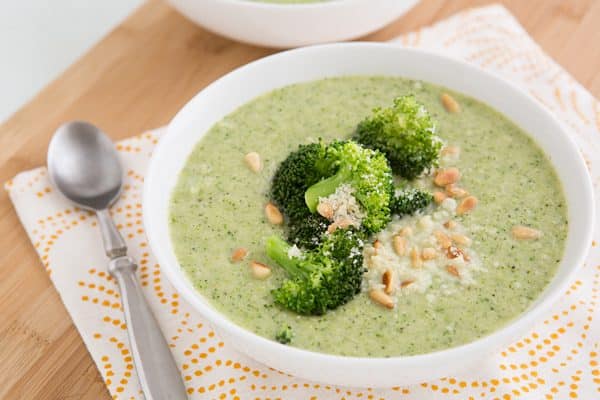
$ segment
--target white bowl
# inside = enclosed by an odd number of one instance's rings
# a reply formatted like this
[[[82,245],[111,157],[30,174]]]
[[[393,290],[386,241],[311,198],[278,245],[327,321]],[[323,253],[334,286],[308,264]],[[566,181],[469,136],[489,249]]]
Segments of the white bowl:
[[[416,4],[419,0],[337,0],[314,3],[298,4],[276,4],[245,0],[168,0],[177,10],[196,23],[211,31],[235,40],[262,46],[285,48],[352,39],[368,34],[390,23]]]
[[[574,272],[583,262],[590,243],[594,218],[592,186],[583,160],[574,143],[554,117],[531,97],[513,85],[468,64],[441,56],[388,44],[349,43],[317,46],[288,51],[253,62],[226,75],[197,94],[174,118],[155,150],[146,176],[143,201],[144,221],[150,245],[167,277],[186,300],[217,330],[227,343],[263,363],[296,376],[326,383],[353,386],[385,387],[414,383],[452,374],[476,364],[496,350],[516,339],[539,320],[566,288]],[[468,344],[432,353],[407,357],[373,358],[344,357],[313,352],[283,345],[257,335],[236,325],[214,309],[191,285],[178,263],[169,237],[168,212],[171,192],[191,150],[212,125],[243,104],[270,90],[291,84],[328,77],[358,74],[401,76],[435,83],[480,99],[506,115],[532,136],[548,155],[562,182],[568,206],[569,227],[565,252],[556,275],[546,289],[526,312],[500,330]]]

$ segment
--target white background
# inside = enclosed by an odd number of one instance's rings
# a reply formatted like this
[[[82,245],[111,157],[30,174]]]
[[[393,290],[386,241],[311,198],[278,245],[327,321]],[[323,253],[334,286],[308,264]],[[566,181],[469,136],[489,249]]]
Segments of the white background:
[[[0,122],[5,120],[71,64],[137,7],[143,0],[0,0]]]

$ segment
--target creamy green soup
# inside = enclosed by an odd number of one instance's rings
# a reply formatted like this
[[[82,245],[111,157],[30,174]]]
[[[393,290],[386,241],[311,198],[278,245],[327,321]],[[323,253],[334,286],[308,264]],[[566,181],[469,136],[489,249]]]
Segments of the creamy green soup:
[[[171,235],[177,257],[195,288],[232,321],[264,337],[273,338],[281,326],[291,325],[295,335],[291,345],[320,352],[354,356],[386,356],[419,354],[467,343],[499,329],[527,309],[553,277],[563,252],[567,229],[566,204],[560,183],[548,159],[532,139],[505,117],[486,105],[469,97],[450,92],[461,105],[461,113],[446,112],[439,100],[442,88],[429,84],[393,77],[343,77],[289,86],[264,95],[244,105],[213,126],[193,151],[180,175],[171,199],[170,222]],[[448,295],[438,290],[434,281],[428,292],[399,296],[395,309],[390,310],[377,305],[364,292],[342,307],[318,317],[299,316],[274,305],[270,291],[279,286],[285,275],[264,253],[264,239],[274,233],[283,234],[282,229],[267,222],[263,211],[271,178],[279,163],[300,144],[320,138],[327,140],[350,137],[360,120],[369,115],[373,107],[390,105],[394,97],[413,93],[438,122],[438,135],[447,143],[461,147],[460,159],[456,163],[462,174],[461,184],[480,200],[477,209],[459,219],[473,240],[472,246],[483,268],[474,273],[475,283]],[[537,240],[516,240],[510,233],[515,225],[533,226],[544,234]],[[251,259],[273,266],[273,274],[266,281],[252,278],[249,266]],[[265,166],[258,175],[244,165],[244,155],[252,151],[259,152]],[[236,264],[230,261],[231,250],[243,246],[250,251],[245,261]]]

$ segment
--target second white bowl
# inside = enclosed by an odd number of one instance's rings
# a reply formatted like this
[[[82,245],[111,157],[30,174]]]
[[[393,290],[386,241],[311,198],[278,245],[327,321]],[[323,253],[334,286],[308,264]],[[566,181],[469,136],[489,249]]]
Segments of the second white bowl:
[[[313,3],[287,4],[266,3],[246,0],[168,0],[177,10],[196,23],[213,32],[238,41],[268,47],[285,48],[353,39],[368,34],[390,23],[416,4],[419,0],[336,0]]]

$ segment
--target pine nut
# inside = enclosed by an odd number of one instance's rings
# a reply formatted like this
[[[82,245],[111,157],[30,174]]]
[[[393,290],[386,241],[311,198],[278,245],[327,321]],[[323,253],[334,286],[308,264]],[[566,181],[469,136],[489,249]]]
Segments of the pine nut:
[[[394,290],[393,283],[394,285],[394,274],[392,270],[388,269],[383,273],[382,278],[382,282],[384,285],[384,292],[387,294],[392,294]]]
[[[443,192],[437,191],[433,193],[433,198],[435,203],[437,204],[441,204],[447,197],[447,195]]]
[[[460,275],[458,269],[453,265],[448,265],[446,268],[447,272],[456,277],[460,277]]]
[[[522,240],[533,240],[538,239],[542,236],[542,232],[538,230],[529,227],[523,226],[514,226],[512,229],[512,234],[515,239]]]
[[[404,237],[411,236],[413,232],[412,228],[408,226],[406,226],[401,229],[398,234]]]
[[[444,187],[448,185],[459,181],[460,177],[460,172],[456,167],[452,167],[445,169],[439,169],[436,174],[434,180],[434,184],[440,187]]]
[[[444,227],[448,229],[455,229],[457,227],[457,223],[455,221],[451,220],[448,221],[444,223]]]
[[[460,198],[464,197],[468,195],[468,192],[464,189],[459,187],[454,184],[450,184],[446,186],[445,190],[447,195],[454,198]]]
[[[334,212],[332,207],[330,204],[326,203],[319,203],[317,207],[317,212],[322,216],[330,220],[333,219]]]
[[[246,163],[249,169],[254,172],[259,172],[262,168],[261,160],[259,154],[255,152],[251,152],[247,154],[246,154],[244,158],[244,160]]]
[[[232,252],[231,259],[232,262],[238,262],[243,260],[246,256],[248,252],[247,249],[241,247],[236,249]]]
[[[421,257],[417,248],[412,248],[410,254],[412,266],[414,268],[421,268],[422,266],[422,261]]]
[[[433,233],[436,238],[439,245],[444,249],[446,249],[452,245],[452,243],[450,239],[444,232],[437,230],[433,232]]]
[[[413,282],[414,284],[414,280],[409,280],[411,279],[403,281],[402,281],[400,285],[401,288],[404,288],[412,284]]]
[[[271,268],[268,266],[262,263],[256,261],[252,261],[250,265],[252,274],[255,278],[260,279],[265,279],[269,276],[271,275]]]
[[[476,207],[478,203],[478,199],[476,197],[472,196],[467,196],[469,197],[464,198],[459,204],[456,210],[457,215],[462,215],[471,211]]]
[[[393,246],[394,250],[398,256],[404,256],[406,253],[406,246],[407,242],[405,238],[400,236],[394,236],[393,239]]]
[[[460,245],[466,246],[470,246],[472,242],[472,240],[466,236],[461,234],[455,233],[451,235],[451,239],[456,243]]]
[[[437,257],[437,253],[435,249],[430,247],[425,247],[427,248],[423,248],[422,252],[421,257],[423,260],[431,260],[436,258]]]
[[[461,111],[459,103],[449,94],[447,93],[442,93],[440,97],[440,99],[444,107],[448,112],[453,113],[457,113]]]
[[[389,309],[393,309],[394,307],[394,303],[392,298],[381,290],[377,289],[372,289],[369,293],[370,298],[377,303]]]
[[[349,219],[344,218],[333,222],[333,223],[328,226],[327,231],[328,233],[332,233],[339,228],[345,229],[353,224],[351,220]]]
[[[273,204],[269,202],[265,207],[265,214],[268,221],[272,224],[277,225],[281,225],[283,222],[283,216],[277,207]]]
[[[458,257],[463,255],[464,254],[461,249],[454,246],[451,246],[447,248],[447,258],[452,259],[458,258]]]

